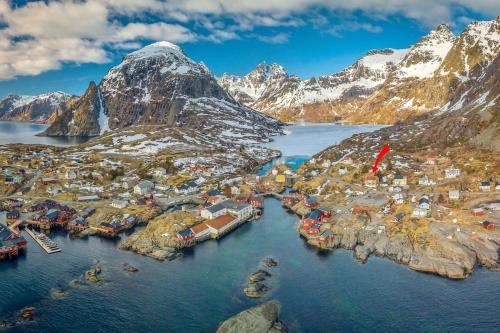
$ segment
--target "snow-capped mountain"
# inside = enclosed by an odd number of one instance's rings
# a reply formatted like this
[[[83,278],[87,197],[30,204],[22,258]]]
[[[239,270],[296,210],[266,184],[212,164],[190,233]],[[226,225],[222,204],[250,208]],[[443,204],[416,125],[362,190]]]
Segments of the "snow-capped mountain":
[[[493,21],[473,22],[466,27],[460,36],[456,37],[446,25],[440,25],[409,48],[400,50],[388,49],[369,52],[352,65],[336,74],[303,80],[288,74],[280,65],[272,64],[273,68],[280,68],[279,75],[262,75],[258,73],[275,73],[271,68],[267,69],[265,65],[260,65],[251,73],[243,77],[238,77],[224,74],[219,81],[222,86],[239,101],[260,111],[285,121],[293,121],[302,120],[316,122],[341,120],[354,123],[395,123],[441,108],[448,102],[455,86],[461,81],[470,79],[470,71],[478,64],[488,65],[498,56],[500,46],[500,17]]]
[[[229,135],[234,132],[244,132],[257,135],[262,139],[279,132],[280,123],[275,120],[239,103],[221,87],[209,69],[202,63],[198,63],[187,57],[181,48],[168,42],[157,42],[125,56],[122,62],[108,72],[99,85],[91,84],[84,95],[71,110],[60,115],[50,128],[46,131],[45,135],[87,135],[92,136],[102,134],[106,131],[137,125],[163,125],[183,127],[205,131],[225,133]]]
[[[47,122],[55,111],[59,108],[65,108],[67,103],[77,97],[60,91],[35,96],[21,95],[9,95],[0,101],[0,119],[5,120],[28,121]]]
[[[258,65],[256,69],[242,78],[224,74],[218,82],[238,100],[265,113],[286,121],[302,118],[314,121],[325,120],[322,103],[328,104],[328,111],[333,116],[337,115],[335,106],[331,102],[342,99],[363,98],[370,94],[374,88],[382,84],[393,67],[401,61],[406,54],[408,50],[385,49],[377,51],[371,51],[351,66],[338,73],[327,76],[323,76],[302,81],[296,76],[288,75],[281,65],[274,64],[270,65],[262,64]],[[311,106],[316,110],[310,110]]]

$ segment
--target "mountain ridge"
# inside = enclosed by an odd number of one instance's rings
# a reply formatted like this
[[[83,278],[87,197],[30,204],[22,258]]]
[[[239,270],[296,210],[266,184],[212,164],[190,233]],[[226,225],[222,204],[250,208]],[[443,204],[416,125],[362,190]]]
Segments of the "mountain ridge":
[[[57,91],[38,95],[26,95],[10,94],[0,100],[0,120],[15,121],[31,121],[43,123],[49,123],[52,115],[61,109],[66,109],[70,104],[76,100],[77,96],[65,93],[61,91]]]
[[[219,79],[219,83],[239,101],[262,112],[288,122],[303,120],[311,122],[323,122],[342,121],[348,123],[372,123],[391,124],[413,118],[440,108],[445,105],[457,80],[468,80],[467,71],[478,63],[483,61],[491,63],[499,53],[500,37],[500,16],[494,20],[474,22],[470,23],[459,36],[455,36],[446,24],[441,24],[407,49],[386,49],[369,51],[352,65],[336,73],[303,80],[288,74],[276,78],[255,80],[252,75],[257,69],[242,77],[225,74]],[[245,93],[248,88],[258,85],[261,93],[252,97]]]

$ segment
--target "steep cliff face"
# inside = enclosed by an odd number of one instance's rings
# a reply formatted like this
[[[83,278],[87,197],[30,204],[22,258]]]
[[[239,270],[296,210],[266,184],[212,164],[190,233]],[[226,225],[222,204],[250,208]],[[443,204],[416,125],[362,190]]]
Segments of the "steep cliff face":
[[[157,125],[180,126],[202,130],[211,130],[218,125],[221,132],[232,120],[236,125],[244,123],[250,133],[254,130],[264,137],[279,133],[280,123],[236,102],[217,82],[214,76],[203,63],[197,63],[186,56],[180,47],[167,42],[159,42],[147,46],[124,57],[123,62],[110,70],[97,87],[92,83],[85,94],[73,109],[60,115],[52,127],[46,131],[46,135],[98,135],[109,129],[113,130],[138,125]]]
[[[63,110],[44,133],[44,135],[51,136],[93,136],[101,134],[101,129],[99,121],[99,117],[102,113],[101,102],[98,88],[92,80],[89,85],[83,96],[68,110]]]
[[[67,107],[78,97],[61,92],[54,92],[52,93],[35,96],[9,95],[0,101],[0,120],[23,121],[33,121],[45,123],[49,123],[51,117],[58,109]]]
[[[391,124],[421,115],[443,107],[450,99],[460,82],[473,80],[469,72],[479,64],[488,65],[499,55],[500,41],[500,17],[493,21],[471,22],[457,38],[445,24],[439,26],[408,49],[400,50],[389,49],[369,52],[354,64],[338,73],[302,81],[294,76],[289,76],[278,64],[272,66],[281,68],[282,75],[259,76],[259,81],[250,80],[260,68],[241,78],[225,74],[220,80],[221,85],[238,100],[262,112],[286,121],[296,121],[301,120],[317,122],[340,120],[355,123],[380,123]]]

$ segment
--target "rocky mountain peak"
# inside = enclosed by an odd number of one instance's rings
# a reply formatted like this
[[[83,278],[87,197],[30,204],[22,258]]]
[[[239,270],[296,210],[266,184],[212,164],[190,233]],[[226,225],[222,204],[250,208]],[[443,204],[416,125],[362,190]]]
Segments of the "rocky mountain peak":
[[[57,136],[93,136],[106,133],[106,131],[141,125],[165,125],[171,127],[183,127],[202,131],[206,129],[223,131],[225,127],[230,127],[234,124],[244,123],[245,128],[255,128],[254,134],[266,136],[265,129],[271,133],[279,128],[280,124],[276,121],[238,103],[218,84],[214,76],[203,63],[197,63],[191,59],[176,45],[166,42],[158,42],[128,54],[119,65],[112,68],[98,85],[91,81],[85,93],[71,110],[60,115],[45,134]]]
[[[271,78],[284,77],[288,76],[286,70],[280,65],[275,63],[269,64],[263,62],[258,64],[254,70],[248,74],[249,79],[254,79],[265,80]]]
[[[432,77],[435,71],[440,67],[448,53],[455,43],[456,37],[450,30],[446,24],[441,24],[435,29],[431,31],[425,36],[420,39],[410,50],[396,70],[395,77],[399,79],[416,78],[422,79]]]
[[[169,73],[173,75],[194,74],[211,74],[207,67],[202,63],[197,63],[188,57],[180,47],[172,43],[165,41],[161,41],[146,46],[136,51],[127,54],[123,59],[122,63],[112,69],[109,73],[112,77],[116,72],[124,69],[129,72],[141,70],[145,67],[151,67],[158,70],[163,74]]]

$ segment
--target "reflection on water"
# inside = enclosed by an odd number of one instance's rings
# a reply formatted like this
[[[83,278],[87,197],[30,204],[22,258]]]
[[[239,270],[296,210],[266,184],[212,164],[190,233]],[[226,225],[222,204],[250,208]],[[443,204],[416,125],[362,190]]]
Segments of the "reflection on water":
[[[85,137],[38,137],[36,135],[44,131],[49,125],[41,124],[21,122],[0,121],[0,144],[11,144],[15,143],[30,144],[41,144],[59,146],[66,146],[79,144],[87,141],[91,138]]]

